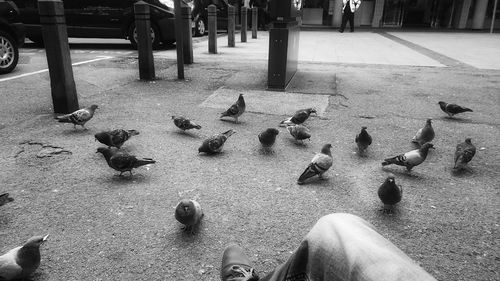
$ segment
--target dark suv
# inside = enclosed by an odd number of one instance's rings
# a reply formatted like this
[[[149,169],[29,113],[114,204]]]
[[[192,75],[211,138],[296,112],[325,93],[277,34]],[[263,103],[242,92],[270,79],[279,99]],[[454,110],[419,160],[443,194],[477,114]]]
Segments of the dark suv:
[[[122,38],[129,39],[135,49],[137,46],[137,36],[134,19],[133,4],[139,0],[63,0],[68,36],[68,37],[91,38]],[[151,21],[151,32],[153,47],[158,47],[161,43],[170,44],[175,43],[174,13],[172,8],[165,5],[158,0],[144,0],[150,5]],[[38,0],[13,0],[19,8],[21,19],[26,27],[26,36],[36,43],[42,43],[43,40],[38,12]]]
[[[228,0],[193,0],[192,16],[192,20],[194,32],[194,36],[203,36],[208,29],[208,12],[207,7],[211,4],[215,5],[217,9],[217,30],[227,30],[227,26],[228,18],[227,20],[228,6]]]
[[[19,57],[18,47],[22,45],[25,39],[24,34],[24,27],[19,18],[19,12],[16,5],[13,2],[0,0],[0,74],[9,73],[16,67]]]

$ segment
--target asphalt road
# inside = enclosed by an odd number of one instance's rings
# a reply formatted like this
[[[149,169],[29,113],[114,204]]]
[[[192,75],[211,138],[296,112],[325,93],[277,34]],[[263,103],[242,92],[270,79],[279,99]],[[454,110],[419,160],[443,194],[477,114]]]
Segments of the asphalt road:
[[[159,55],[155,62],[159,79],[151,82],[139,82],[136,55],[125,43],[77,44],[72,47],[73,62],[91,62],[75,65],[74,70],[80,105],[99,104],[96,116],[87,125],[88,131],[74,130],[72,125],[53,122],[48,73],[44,72],[0,82],[0,165],[1,191],[9,191],[16,201],[0,207],[0,252],[5,252],[35,234],[52,234],[42,249],[42,262],[33,280],[218,280],[222,252],[226,244],[233,241],[245,247],[258,272],[268,272],[286,259],[317,219],[332,212],[354,213],[371,222],[377,229],[439,280],[499,280],[499,198],[500,72],[460,67],[438,67],[364,64],[302,63],[297,77],[304,80],[288,93],[291,100],[298,100],[298,95],[326,96],[327,103],[320,115],[306,122],[313,134],[310,142],[298,146],[285,130],[281,130],[273,154],[264,153],[259,146],[256,134],[267,127],[275,127],[286,116],[280,111],[264,111],[261,104],[241,117],[241,125],[218,120],[220,109],[230,105],[241,92],[256,100],[265,91],[266,59],[247,61],[202,60],[186,68],[188,80],[177,81],[175,61]],[[137,129],[141,133],[127,142],[124,149],[140,157],[153,157],[158,163],[135,170],[133,178],[118,178],[96,151],[95,132],[115,128]],[[433,118],[436,132],[435,147],[426,161],[409,174],[401,167],[380,167],[382,159],[414,148],[410,140],[427,118]],[[333,144],[334,166],[326,174],[327,180],[297,186],[296,179],[325,142]],[[195,198],[206,212],[203,222],[196,235],[185,234],[174,218],[174,208],[180,198]],[[383,214],[375,192],[390,171],[404,190],[403,199],[393,215]],[[470,136],[479,150],[470,165],[474,172],[456,175],[451,172],[455,145]],[[213,157],[196,154],[203,138],[230,128],[238,132],[227,141],[223,154]],[[17,71],[0,79],[45,69],[43,51],[27,44],[22,51],[23,57]],[[366,158],[356,154],[354,138],[361,126],[367,126],[374,139]],[[472,107],[474,111],[450,120],[437,106],[439,100],[450,101]],[[186,115],[202,125],[202,130],[183,134],[172,125],[170,115]],[[280,95],[269,92],[268,104],[278,108],[287,103]],[[217,100],[233,92],[234,100]],[[164,50],[169,57],[176,50]]]

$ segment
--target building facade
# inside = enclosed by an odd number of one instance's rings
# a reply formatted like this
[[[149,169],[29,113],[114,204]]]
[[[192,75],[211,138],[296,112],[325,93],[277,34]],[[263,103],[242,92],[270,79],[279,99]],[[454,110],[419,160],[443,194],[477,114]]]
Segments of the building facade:
[[[458,29],[489,29],[492,22],[495,0],[363,0],[360,9],[356,12],[355,21],[355,26],[377,27],[410,28],[426,28],[445,29],[449,28]],[[302,0],[302,4],[301,15],[302,25],[339,27],[341,23],[342,13],[342,0]],[[496,11],[494,27],[500,29],[500,2]]]

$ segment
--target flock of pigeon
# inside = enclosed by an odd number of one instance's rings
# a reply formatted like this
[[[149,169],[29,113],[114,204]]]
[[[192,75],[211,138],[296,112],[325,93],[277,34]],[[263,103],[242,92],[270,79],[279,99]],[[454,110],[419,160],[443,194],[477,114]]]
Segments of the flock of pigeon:
[[[108,147],[98,147],[97,152],[103,155],[109,167],[120,172],[119,177],[126,171],[132,176],[132,169],[142,166],[155,163],[154,159],[146,158],[138,158],[121,149],[124,143],[133,136],[140,134],[135,130],[128,130],[118,129],[110,131],[95,134],[95,139]],[[17,247],[0,256],[0,280],[15,280],[29,277],[38,267],[40,262],[39,246],[47,240],[47,235],[31,237],[23,246]],[[427,156],[429,149],[433,148],[432,141],[435,135],[431,119],[428,119],[424,127],[418,130],[412,141],[420,148],[383,160],[382,166],[393,164],[406,167],[407,171],[411,172],[412,168],[423,163]],[[334,164],[331,152],[332,144],[325,144],[319,153],[314,156],[309,164],[297,180],[297,184],[303,184],[309,179],[315,176],[321,177]],[[175,210],[175,218],[184,225],[184,230],[194,233],[194,229],[200,222],[204,215],[200,204],[194,200],[183,199],[178,204]],[[284,126],[295,140],[300,142],[311,137],[310,131],[306,126],[302,125],[316,109],[311,108],[299,110],[291,117],[281,122],[278,126]],[[394,175],[390,174],[378,190],[378,195],[384,205],[384,212],[392,212],[392,206],[400,202],[402,195],[402,188],[395,183]],[[471,161],[477,149],[471,142],[471,138],[467,138],[464,142],[457,145],[455,155],[455,163],[453,170],[457,171],[465,169],[471,171],[467,164]],[[198,149],[199,153],[215,154],[221,152],[226,141],[235,131],[229,130],[205,139]],[[56,118],[59,122],[74,124],[75,130],[77,125],[81,126],[85,129],[85,123],[91,119],[98,106],[94,105]],[[241,93],[239,98],[231,107],[221,114],[220,118],[231,117],[237,122],[239,117],[244,113],[246,108],[245,101]],[[360,154],[364,153],[372,143],[372,138],[367,131],[367,127],[362,127],[360,133],[354,137]],[[279,131],[274,128],[268,128],[259,134],[258,138],[263,147],[269,148],[274,145]],[[201,126],[182,116],[172,116],[174,124],[183,131],[193,129],[201,129]],[[440,108],[451,117],[457,114],[473,110],[454,104],[450,104],[440,101]],[[0,197],[0,206],[15,200],[7,193],[2,193]]]

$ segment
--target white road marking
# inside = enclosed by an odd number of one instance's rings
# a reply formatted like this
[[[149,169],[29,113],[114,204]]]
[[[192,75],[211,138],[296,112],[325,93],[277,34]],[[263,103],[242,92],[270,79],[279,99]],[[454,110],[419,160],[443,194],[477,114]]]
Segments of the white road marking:
[[[21,74],[16,76],[9,77],[1,79],[0,78],[0,82],[2,82],[15,79],[24,77],[41,73],[47,72],[48,70],[49,69],[45,69],[41,70],[28,73]],[[71,65],[74,66],[89,63],[102,60],[114,58],[111,56],[100,56],[95,59],[85,61],[74,63]]]

